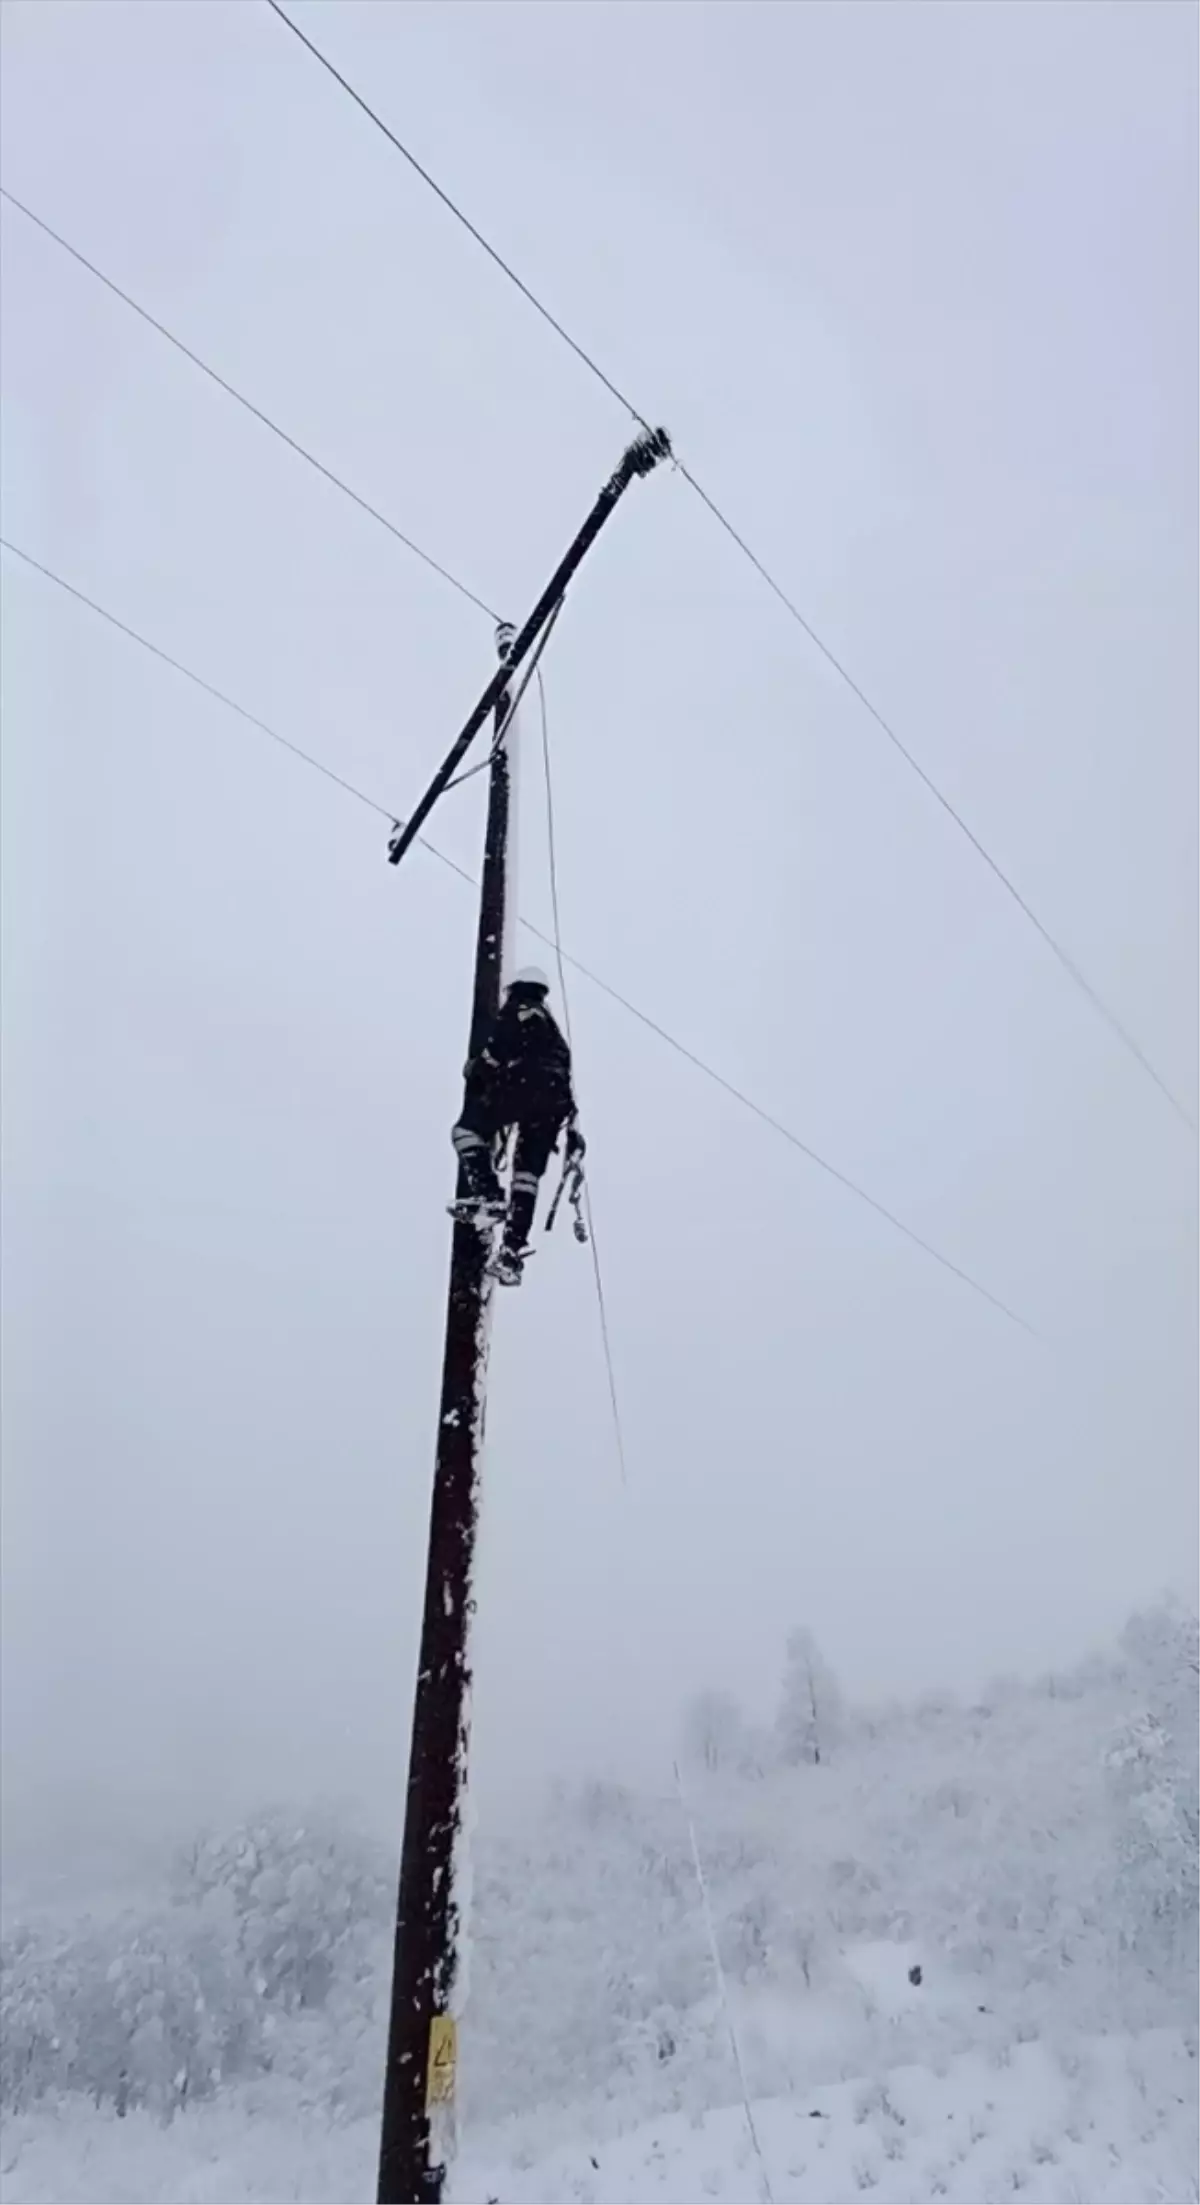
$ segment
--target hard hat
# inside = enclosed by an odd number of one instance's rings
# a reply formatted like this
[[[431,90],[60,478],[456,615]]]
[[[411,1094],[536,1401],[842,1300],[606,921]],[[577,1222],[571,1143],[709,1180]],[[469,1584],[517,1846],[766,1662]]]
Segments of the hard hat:
[[[548,977],[540,968],[530,966],[519,969],[509,984],[511,988],[518,988],[548,992],[550,984]]]

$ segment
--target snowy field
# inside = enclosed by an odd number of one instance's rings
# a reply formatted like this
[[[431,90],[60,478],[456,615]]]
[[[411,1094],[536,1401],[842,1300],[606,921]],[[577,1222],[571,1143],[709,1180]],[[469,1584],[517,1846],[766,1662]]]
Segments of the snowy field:
[[[1180,2033],[1160,2031],[1129,2039],[1084,2040],[1071,2052],[1025,2043],[997,2058],[963,2055],[939,2073],[917,2066],[817,2089],[809,2099],[761,2101],[752,2108],[760,2161],[741,2106],[645,2123],[619,2139],[537,2154],[532,2122],[522,2144],[482,2138],[462,2156],[450,2189],[456,2205],[659,2205],[747,2205],[770,2194],[776,2205],[835,2205],[868,2197],[883,2205],[913,2205],[940,2197],[968,2205],[1020,2199],[1031,2205],[1135,2205],[1196,2199],[1196,2063]],[[287,2111],[264,2094],[184,2112],[167,2127],[146,2113],[81,2112],[23,2115],[6,2129],[3,2197],[12,2205],[260,2205],[285,2200],[341,2205],[373,2196],[375,2125],[363,2119],[333,2127],[299,2099]]]
[[[1121,2201],[1121,2205],[1197,2200],[1197,1686],[1195,1618],[1167,1606],[1134,1619],[1112,1655],[1037,1683],[1003,1682],[972,1706],[934,1695],[911,1707],[848,1709],[806,1634],[793,1640],[775,1728],[757,1733],[720,1694],[696,1702],[685,1725],[687,1803],[594,1784],[531,1801],[526,1828],[478,1836],[461,2062],[465,2122],[451,2188],[460,2205],[639,2205],[771,2200]],[[0,2194],[7,2205],[225,2205],[366,2200],[373,2194],[396,1864],[340,1816],[275,1812],[196,1840],[123,1893],[20,1890],[9,1869],[2,1981]],[[721,1958],[718,1978],[696,1882],[688,1815],[694,1820]],[[751,2095],[751,2120],[742,2101],[731,2024]]]

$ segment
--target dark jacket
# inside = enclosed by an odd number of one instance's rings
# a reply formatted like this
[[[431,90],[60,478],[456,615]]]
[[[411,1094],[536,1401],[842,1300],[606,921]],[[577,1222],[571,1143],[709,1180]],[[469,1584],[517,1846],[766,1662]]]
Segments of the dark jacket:
[[[507,997],[478,1055],[466,1068],[467,1094],[492,1106],[499,1123],[514,1123],[524,1120],[560,1121],[575,1117],[569,1046],[545,1002],[515,992]]]

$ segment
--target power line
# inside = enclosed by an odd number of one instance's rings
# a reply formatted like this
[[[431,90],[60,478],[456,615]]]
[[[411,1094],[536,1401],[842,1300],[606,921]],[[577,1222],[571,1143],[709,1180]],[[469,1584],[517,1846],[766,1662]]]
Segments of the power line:
[[[654,433],[651,425],[590,355],[585,351],[439,184],[369,103],[287,13],[278,0],[267,0],[274,12],[392,145],[537,312],[647,434]]]
[[[395,815],[327,765],[283,735],[220,689],[121,619],[73,584],[9,539],[0,537],[3,547],[116,629],[301,761],[314,769],[382,817],[391,821]]]
[[[890,1224],[907,1239],[1035,1339],[1040,1337],[1033,1326],[994,1293],[956,1264],[865,1189],[829,1161],[787,1126],[575,956],[564,951],[566,962],[742,1106]],[[535,927],[528,929],[553,948],[551,939]]]
[[[471,589],[370,502],[229,381],[82,252],[7,188],[0,185],[0,196],[102,284],[112,294],[270,432],[463,597],[494,622],[500,617]]]
[[[948,817],[961,832],[1063,968],[1189,1129],[1197,1131],[1195,1122],[1138,1043],[1033,908],[1010,877],[873,702],[690,469],[680,460],[677,469],[716,521],[860,703]],[[539,298],[389,126],[323,52],[292,20],[278,0],[267,0],[270,7],[349,96],[564,343],[644,429],[650,425],[636,407]]]
[[[1033,1326],[983,1284],[941,1252],[859,1184],[833,1164],[582,961],[564,949],[562,960],[648,1029],[696,1069],[887,1222],[917,1248],[1033,1338],[1039,1337]],[[0,536],[0,544],[30,567],[216,701],[389,822],[397,822],[397,814],[281,733],[11,540]],[[474,875],[422,835],[417,839],[430,854],[469,885],[479,886]],[[554,937],[524,918],[519,919],[526,931],[548,948],[558,951]]]
[[[881,712],[720,509],[681,461],[678,469],[721,526],[889,740],[948,817],[952,820],[1085,996],[1140,1065],[1185,1124],[1196,1131],[1193,1120],[1136,1041],[1057,939],[1053,936],[1015,884]]]

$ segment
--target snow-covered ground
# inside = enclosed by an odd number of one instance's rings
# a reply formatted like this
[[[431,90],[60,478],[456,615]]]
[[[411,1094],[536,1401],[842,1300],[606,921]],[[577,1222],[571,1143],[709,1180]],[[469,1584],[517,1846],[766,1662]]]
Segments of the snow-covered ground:
[[[669,2205],[702,2200],[1057,2200],[1147,2205],[1197,2199],[1197,1632],[1194,1618],[1167,1607],[1133,1619],[1114,1655],[1036,1684],[1004,1683],[971,1706],[938,1696],[908,1708],[844,1709],[808,1638],[795,1639],[777,1732],[757,1735],[718,1694],[691,1711],[686,1802],[595,1783],[532,1799],[521,1827],[477,1835],[463,2047],[464,2132],[451,2187],[459,2205]],[[167,1875],[143,1863],[126,1887],[19,1883],[5,1861],[10,1920],[0,1965],[0,2195],[7,2205],[281,2205],[373,2195],[395,1892],[395,1859],[335,1812],[274,1810],[187,1842]],[[693,1828],[704,1866],[705,1905],[691,1854]],[[739,2065],[748,2078],[753,2120],[740,2100]]]
[[[595,2152],[563,2150],[523,2171],[464,2158],[453,2192],[462,2205],[562,2205],[694,2205],[705,2198],[738,2205],[769,2197],[778,2205],[834,2205],[866,2196],[889,2205],[944,2198],[961,2205],[1020,2198],[1036,2205],[1081,2201],[1195,2200],[1195,2063],[1179,2035],[1155,2031],[1141,2038],[1085,2041],[1065,2060],[1038,2043],[1016,2046],[997,2063],[974,2054],[953,2060],[941,2075],[924,2068],[898,2067],[879,2079],[820,2088],[804,2099],[763,2101],[753,2108],[753,2138],[744,2108],[726,2108],[691,2123],[681,2116],[650,2124]]]
[[[794,2099],[761,2101],[752,2108],[758,2155],[742,2106],[718,2109],[691,2120],[679,2113],[640,2126],[612,2142],[589,2141],[539,2154],[533,2120],[480,2138],[459,2158],[449,2190],[458,2205],[694,2205],[706,2199],[725,2205],[834,2205],[867,2197],[881,2205],[912,2205],[941,2197],[962,2205],[1019,2199],[1031,2205],[1144,2205],[1196,2199],[1196,2061],[1179,2032],[1153,2030],[1135,2038],[1081,2039],[1072,2049],[1031,2043],[951,2060],[943,2071],[901,2066],[874,2080],[840,2082]],[[2,2193],[7,2205],[278,2205],[286,2199],[343,2205],[373,2196],[375,2125],[363,2119],[339,2125],[279,2091],[263,2090],[184,2112],[167,2127],[148,2114],[74,2109],[23,2114],[5,2128]]]

